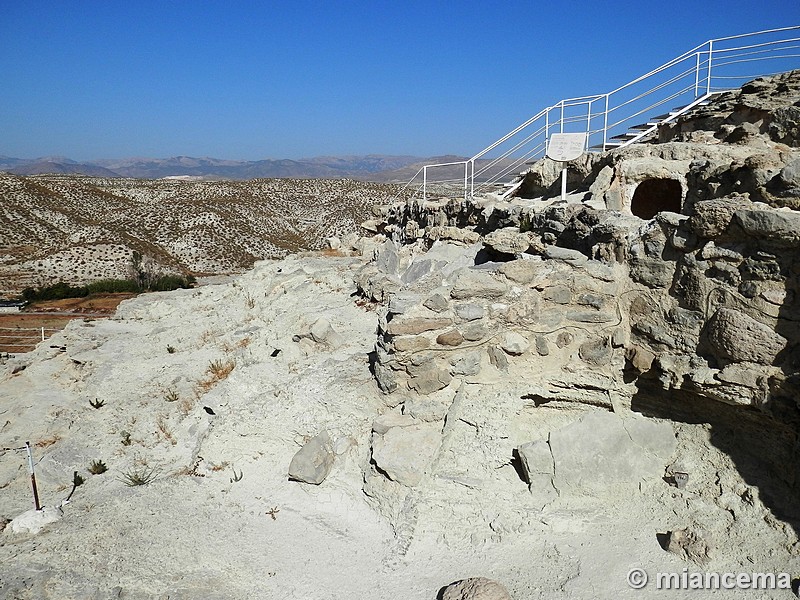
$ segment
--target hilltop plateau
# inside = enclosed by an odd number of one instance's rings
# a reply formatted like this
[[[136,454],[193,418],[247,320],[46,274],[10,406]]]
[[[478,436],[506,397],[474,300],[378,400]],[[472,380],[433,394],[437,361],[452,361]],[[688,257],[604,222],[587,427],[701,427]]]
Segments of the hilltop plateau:
[[[5,527],[0,537],[0,594],[20,600],[132,598],[234,600],[243,598],[465,600],[577,600],[681,597],[792,598],[800,575],[800,271],[800,70],[755,81],[664,128],[648,143],[585,157],[570,165],[568,194],[561,199],[558,165],[544,158],[527,172],[518,197],[408,199],[376,211],[375,235],[332,240],[337,253],[303,252],[261,262],[228,283],[132,298],[107,320],[76,320],[32,352],[12,357],[0,372],[0,497]],[[31,441],[43,510],[33,510],[24,447]],[[680,583],[708,573],[720,575],[715,590]],[[659,588],[671,572],[671,593]]]

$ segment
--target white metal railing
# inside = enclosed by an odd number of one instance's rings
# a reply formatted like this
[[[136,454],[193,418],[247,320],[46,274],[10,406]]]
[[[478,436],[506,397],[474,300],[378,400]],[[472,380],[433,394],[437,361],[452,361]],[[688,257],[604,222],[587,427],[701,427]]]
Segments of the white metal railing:
[[[495,142],[468,159],[447,163],[424,165],[406,185],[403,191],[417,185],[410,197],[427,199],[431,192],[444,196],[473,197],[475,193],[487,190],[517,174],[528,163],[543,157],[551,134],[568,132],[587,133],[587,149],[602,151],[625,146],[650,136],[661,123],[672,120],[716,93],[734,89],[755,78],[800,68],[800,25],[709,40],[651,71],[609,92],[562,100],[544,109]]]
[[[37,344],[47,339],[52,333],[60,331],[62,329],[56,329],[41,327],[37,328],[0,328],[0,349],[4,352],[26,352],[33,349]]]

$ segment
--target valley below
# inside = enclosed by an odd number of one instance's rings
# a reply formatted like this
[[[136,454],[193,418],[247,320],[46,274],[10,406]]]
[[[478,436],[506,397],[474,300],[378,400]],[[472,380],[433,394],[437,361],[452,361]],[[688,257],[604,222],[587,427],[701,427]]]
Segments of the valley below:
[[[402,186],[349,180],[275,179],[240,181],[195,181],[100,178],[71,175],[47,175],[23,176],[0,173],[0,297],[18,295],[24,288],[51,285],[61,280],[72,285],[104,279],[129,279],[145,273],[206,275],[240,272],[251,267],[256,260],[280,258],[292,252],[323,249],[326,238],[360,232],[360,223],[374,216],[375,209],[400,195]]]

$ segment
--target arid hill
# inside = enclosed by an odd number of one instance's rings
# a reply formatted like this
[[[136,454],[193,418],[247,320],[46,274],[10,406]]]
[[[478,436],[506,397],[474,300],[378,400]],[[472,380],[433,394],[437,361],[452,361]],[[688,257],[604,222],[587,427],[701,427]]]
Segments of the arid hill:
[[[20,176],[5,174],[0,175],[0,294],[16,293],[25,287],[51,283],[60,279],[75,283],[105,278],[125,278],[142,268],[157,272],[222,273],[239,271],[251,267],[256,260],[281,257],[291,252],[321,248],[327,236],[340,236],[357,230],[360,223],[371,216],[373,207],[388,201],[400,192],[399,186],[343,180],[306,180],[270,179],[235,182],[206,182],[97,178],[69,175]]]

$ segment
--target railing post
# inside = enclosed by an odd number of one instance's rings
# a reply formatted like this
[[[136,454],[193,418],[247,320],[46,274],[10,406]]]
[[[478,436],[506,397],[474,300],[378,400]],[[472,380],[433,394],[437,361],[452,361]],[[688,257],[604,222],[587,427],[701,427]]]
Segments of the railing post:
[[[548,108],[545,112],[545,133],[544,137],[545,147],[546,149],[549,138],[549,115],[550,109],[548,106]]]
[[[700,62],[700,52],[696,52],[696,61],[695,84],[695,98],[699,97],[699,84]]]
[[[45,341],[45,328],[43,327],[41,327],[41,341]]]
[[[560,133],[563,133],[564,125],[564,102],[563,98],[560,102]]]
[[[707,86],[706,93],[710,95],[711,89],[712,66],[713,48],[713,40],[709,40],[709,48],[708,61],[707,72],[708,76],[707,81]]]
[[[473,158],[471,159],[470,160],[471,169],[470,188],[470,198],[474,198],[474,188],[475,166],[475,159]]]
[[[427,165],[423,167],[423,201],[424,203],[427,199]]]
[[[465,161],[464,166],[464,199],[466,202],[467,198],[468,175],[468,169],[469,161]]]
[[[610,94],[606,93],[605,98],[604,122],[603,129],[603,151],[606,151],[607,141],[608,116],[609,110],[609,100]]]

